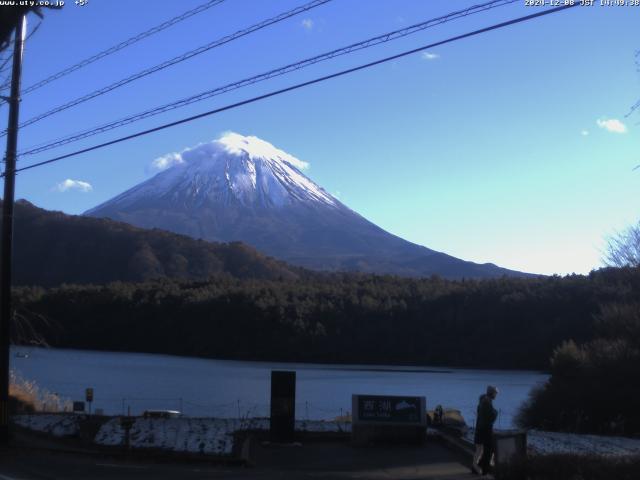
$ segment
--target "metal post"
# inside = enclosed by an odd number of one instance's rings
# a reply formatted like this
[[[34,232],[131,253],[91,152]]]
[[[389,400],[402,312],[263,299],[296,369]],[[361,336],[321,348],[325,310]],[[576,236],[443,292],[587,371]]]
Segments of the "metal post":
[[[4,177],[4,192],[2,214],[1,245],[0,258],[0,445],[7,445],[9,441],[9,363],[10,327],[12,307],[11,302],[11,293],[13,221],[13,216],[15,189],[15,176],[18,133],[20,93],[20,87],[24,38],[26,31],[26,15],[16,24],[13,59],[11,91],[9,101],[9,117],[8,122]]]
[[[295,433],[295,411],[296,389],[296,371],[271,371],[271,393],[270,416],[270,434],[272,442],[281,443],[290,443],[294,441]]]

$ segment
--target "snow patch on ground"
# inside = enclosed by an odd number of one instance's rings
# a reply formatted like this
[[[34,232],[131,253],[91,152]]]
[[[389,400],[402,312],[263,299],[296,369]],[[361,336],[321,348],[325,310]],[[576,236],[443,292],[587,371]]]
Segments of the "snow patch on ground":
[[[130,430],[130,444],[132,448],[150,448],[168,450],[178,452],[190,452],[206,454],[219,454],[226,455],[231,454],[233,445],[233,433],[237,423],[234,419],[210,419],[188,418],[162,419],[140,419],[135,420]],[[125,430],[121,427],[119,418],[113,418],[104,424],[95,437],[95,443],[112,446],[123,445],[125,441]]]
[[[132,448],[155,448],[177,452],[199,453],[213,455],[230,455],[233,448],[233,433],[240,430],[269,430],[269,418],[232,419],[224,418],[184,418],[139,418],[134,421],[129,434],[130,441]],[[95,444],[111,446],[123,445],[125,441],[125,430],[121,427],[119,418],[113,418],[105,423],[98,432],[95,439]],[[298,432],[351,432],[351,423],[315,420],[297,420],[295,427]]]
[[[604,456],[613,456],[618,457],[640,455],[640,439],[636,438],[576,434],[533,430],[529,430],[527,434],[527,443],[529,452],[536,455],[559,454],[574,454],[581,455],[592,454]],[[473,444],[474,430],[470,429],[465,435],[466,440]]]
[[[44,414],[30,415],[16,415],[12,417],[13,422],[18,425],[31,430],[47,433],[57,437],[72,436],[78,435],[79,431],[79,419],[77,415]]]
[[[190,418],[184,417],[171,419],[147,419],[139,418],[134,421],[130,431],[130,445],[134,448],[154,448],[179,452],[186,452],[221,455],[228,455],[232,453],[233,445],[233,436],[236,431],[247,430],[269,430],[269,419],[265,418],[240,419]],[[113,418],[102,426],[95,438],[95,443],[110,446],[118,446],[125,444],[125,430],[121,427],[119,418]],[[305,432],[350,432],[351,425],[344,422],[305,420],[296,421],[296,431]]]
[[[200,418],[182,417],[169,419],[152,419],[136,418],[130,430],[130,443],[133,448],[148,448],[215,455],[231,455],[233,448],[234,432],[245,430],[269,430],[269,418],[228,419],[220,418]],[[633,438],[575,434],[529,430],[527,437],[529,452],[537,455],[556,454],[593,454],[607,456],[625,456],[640,455],[640,438]],[[26,414],[12,416],[14,423],[22,427],[49,434],[56,437],[75,436],[79,434],[81,416],[73,414]],[[297,432],[329,433],[351,433],[351,423],[342,421],[298,420],[294,423]],[[117,416],[105,422],[98,432],[94,440],[96,444],[108,446],[120,446],[125,444],[125,431]],[[464,438],[471,443],[473,442],[473,429],[469,429]]]
[[[295,423],[295,430],[301,432],[326,433],[351,433],[351,423],[343,421],[306,420],[297,420]],[[267,429],[270,427],[267,423]]]
[[[630,456],[640,454],[640,439],[621,437],[616,437],[593,435],[582,435],[565,433],[538,431],[529,431],[528,438],[528,444],[531,451],[536,454],[568,453],[577,454],[594,454],[606,456]]]

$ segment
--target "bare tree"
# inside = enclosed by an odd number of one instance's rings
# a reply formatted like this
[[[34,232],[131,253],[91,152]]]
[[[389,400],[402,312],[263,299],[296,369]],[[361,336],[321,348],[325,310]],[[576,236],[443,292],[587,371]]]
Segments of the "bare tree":
[[[622,232],[618,233],[609,239],[607,249],[605,253],[604,261],[608,266],[617,267],[623,267],[627,266],[636,267],[640,267],[640,221],[636,225],[632,225]]]

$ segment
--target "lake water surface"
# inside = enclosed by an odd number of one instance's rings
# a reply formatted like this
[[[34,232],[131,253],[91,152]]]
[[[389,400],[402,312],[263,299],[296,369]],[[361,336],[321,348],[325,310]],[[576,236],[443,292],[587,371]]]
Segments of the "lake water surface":
[[[93,409],[102,408],[106,414],[139,413],[146,409],[177,409],[190,416],[236,417],[241,416],[267,416],[269,411],[270,375],[271,370],[295,370],[297,374],[296,418],[329,419],[351,410],[351,394],[421,395],[426,397],[429,410],[438,404],[459,409],[469,424],[475,422],[475,410],[479,396],[489,383],[498,386],[500,392],[494,404],[500,412],[497,425],[500,429],[513,427],[513,417],[520,404],[526,399],[531,388],[547,379],[548,375],[532,371],[475,370],[441,367],[414,367],[304,364],[216,360],[148,354],[12,347],[11,368],[25,379],[36,381],[40,387],[73,400],[84,400],[85,387],[94,387]]]

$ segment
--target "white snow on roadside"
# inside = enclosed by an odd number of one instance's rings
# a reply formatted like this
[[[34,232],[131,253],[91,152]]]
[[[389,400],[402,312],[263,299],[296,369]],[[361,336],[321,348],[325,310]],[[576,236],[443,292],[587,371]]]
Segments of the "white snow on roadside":
[[[233,433],[240,430],[269,430],[269,418],[240,419],[194,418],[183,417],[172,419],[136,419],[130,430],[130,445],[134,448],[154,448],[180,452],[187,452],[208,454],[227,455],[231,454],[233,446]],[[112,446],[123,445],[125,441],[125,431],[121,426],[118,418],[113,418],[102,426],[95,438],[97,444]],[[350,424],[342,422],[308,421],[296,421],[295,427],[297,431],[306,432],[350,432]]]
[[[617,437],[593,435],[583,435],[564,433],[540,431],[531,430],[528,434],[528,446],[533,453],[542,455],[547,454],[560,453],[583,454],[594,454],[606,456],[628,456],[640,454],[640,439],[635,438]]]
[[[592,454],[606,456],[627,456],[640,455],[640,438],[617,437],[609,436],[576,434],[533,430],[529,430],[527,434],[527,443],[529,452],[536,455],[559,454]],[[465,436],[466,441],[473,442],[474,430],[470,429]]]
[[[133,448],[150,448],[181,452],[187,452],[220,455],[228,455],[232,453],[234,432],[241,430],[269,430],[269,418],[230,419],[181,417],[173,419],[148,419],[138,418],[134,421],[130,433],[130,443]],[[640,455],[640,438],[633,438],[575,434],[530,430],[527,437],[528,446],[531,453],[539,455],[559,453],[582,454],[594,454],[606,456],[623,456]],[[20,426],[59,437],[79,435],[79,416],[72,414],[26,414],[12,416],[13,421]],[[352,425],[347,422],[312,420],[296,420],[295,429],[300,432],[349,433]],[[119,418],[115,417],[103,424],[95,438],[95,443],[110,446],[119,446],[125,444],[125,430],[121,427]],[[473,428],[464,436],[469,442],[473,442]]]
[[[180,418],[170,419],[144,419],[140,418],[135,420],[130,430],[130,444],[132,448],[150,448],[168,450],[179,452],[190,452],[208,454],[218,454],[227,455],[231,453],[233,445],[233,432],[236,424],[236,420],[219,419]],[[95,443],[103,445],[123,445],[125,441],[125,431],[121,426],[118,418],[114,418],[105,423],[101,428],[95,438]]]
[[[331,432],[336,433],[351,433],[351,422],[337,421],[309,420],[297,420],[295,423],[295,430],[302,432],[327,433]],[[266,428],[270,428],[268,422]]]
[[[79,432],[78,416],[70,414],[25,414],[23,415],[15,415],[11,418],[15,424],[31,430],[47,433],[57,437],[70,436],[76,436]]]
[[[229,455],[233,450],[233,433],[240,430],[269,430],[269,418],[234,419],[181,417],[173,419],[150,419],[136,418],[130,431],[130,443],[133,448],[152,448],[174,451],[221,455]],[[558,453],[581,454],[594,454],[606,456],[623,456],[640,455],[640,438],[635,438],[587,435],[529,430],[527,437],[527,442],[530,453],[541,455]],[[79,435],[80,416],[73,414],[25,414],[12,416],[13,423],[23,427],[59,437]],[[95,437],[95,443],[102,445],[119,446],[125,444],[125,432],[118,417],[114,417],[104,423]],[[312,420],[296,420],[295,429],[300,432],[349,433],[352,425],[347,422]],[[469,429],[464,438],[469,442],[473,442],[473,429]]]
[[[145,448],[216,455],[228,455],[232,453],[234,436],[234,432],[242,430],[268,430],[270,425],[268,418],[232,419],[182,417],[169,419],[152,419],[136,418],[130,429],[130,444],[132,448]],[[20,426],[33,430],[48,433],[54,436],[77,436],[79,432],[79,416],[72,414],[35,414],[14,416],[13,421]],[[125,431],[120,422],[120,418],[115,417],[106,421],[101,427],[94,440],[96,444],[108,446],[120,446],[125,444]],[[297,420],[295,426],[297,432],[351,432],[351,424],[346,422],[310,420]]]

